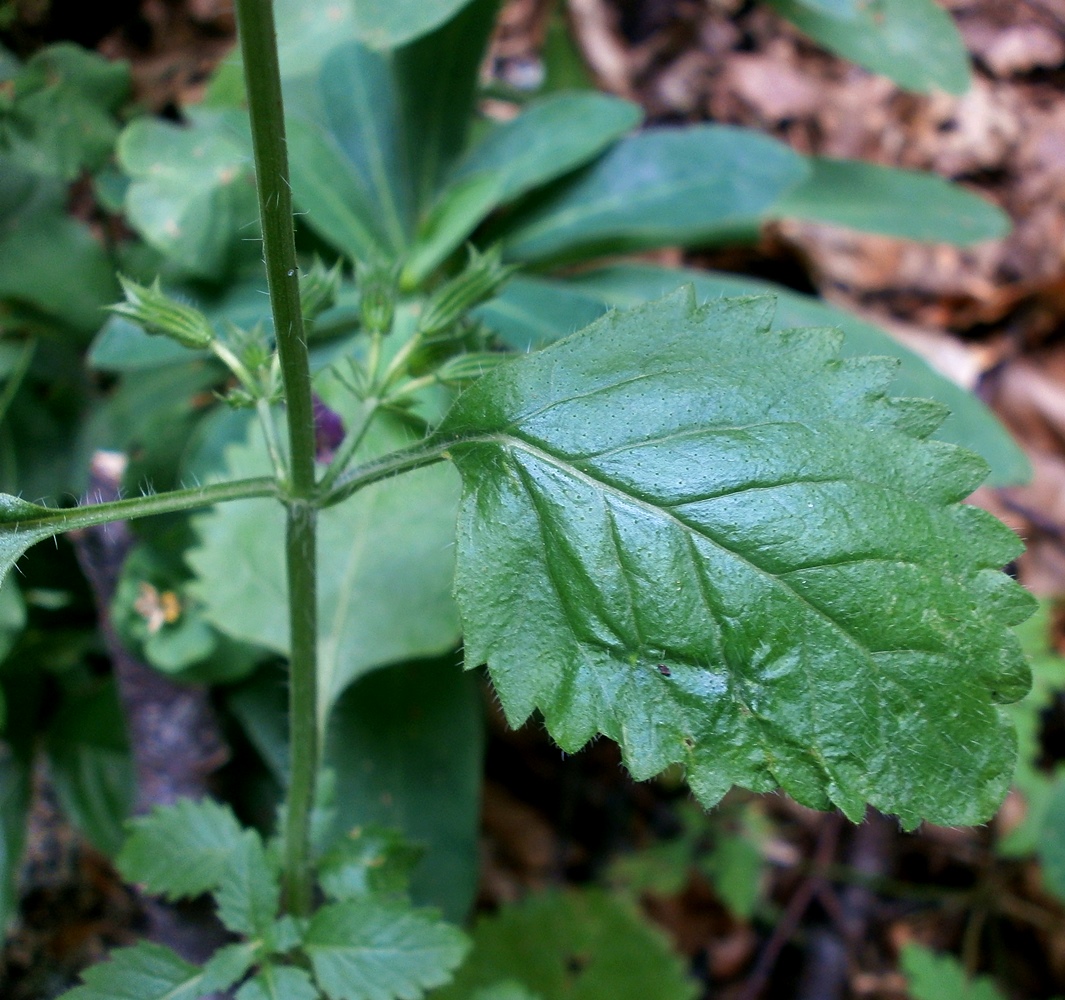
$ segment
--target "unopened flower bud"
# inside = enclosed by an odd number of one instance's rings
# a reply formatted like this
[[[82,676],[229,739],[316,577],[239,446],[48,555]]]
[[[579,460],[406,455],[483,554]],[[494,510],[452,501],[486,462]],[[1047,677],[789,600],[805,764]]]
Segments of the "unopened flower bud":
[[[426,339],[447,335],[457,322],[463,318],[468,311],[494,295],[497,290],[511,275],[514,268],[502,265],[498,248],[493,248],[482,254],[470,247],[468,263],[462,272],[438,288],[429,298],[418,322],[418,332]]]
[[[204,349],[209,347],[215,338],[214,332],[205,315],[194,307],[174,300],[162,291],[158,278],[149,286],[143,286],[123,276],[118,275],[127,300],[108,307],[110,311],[139,325],[149,334],[166,336],[191,349]]]

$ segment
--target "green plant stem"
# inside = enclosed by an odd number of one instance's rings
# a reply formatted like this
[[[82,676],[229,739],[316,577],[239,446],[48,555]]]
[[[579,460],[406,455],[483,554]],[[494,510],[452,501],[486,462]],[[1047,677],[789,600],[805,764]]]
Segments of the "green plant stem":
[[[421,443],[410,448],[394,452],[356,467],[339,476],[334,486],[320,497],[319,508],[326,508],[341,502],[360,490],[374,483],[401,473],[410,471],[445,460],[449,457],[446,450],[456,442],[449,440],[429,444]]]
[[[327,494],[347,467],[366,434],[380,405],[380,400],[372,396],[363,401],[356,416],[319,483],[319,489],[322,495]]]
[[[0,522],[0,530],[15,528],[19,530],[31,531],[44,527],[54,527],[55,534],[120,520],[127,520],[167,513],[188,511],[226,501],[279,496],[277,480],[270,477],[261,477],[227,482],[124,499],[107,503],[91,504],[70,508],[37,508],[48,513],[36,518],[20,517],[16,522]]]
[[[267,400],[261,398],[256,401],[256,410],[272,465],[278,480],[285,480],[288,475],[286,464],[280,446],[270,404]]]
[[[284,825],[284,904],[287,912],[304,916],[311,911],[313,883],[310,856],[310,822],[319,757],[317,698],[317,667],[315,445],[311,382],[301,307],[275,27],[271,0],[237,0],[236,8],[249,107],[265,261],[285,398],[289,443],[289,479],[287,483],[286,555],[291,646],[290,669],[290,782]]]

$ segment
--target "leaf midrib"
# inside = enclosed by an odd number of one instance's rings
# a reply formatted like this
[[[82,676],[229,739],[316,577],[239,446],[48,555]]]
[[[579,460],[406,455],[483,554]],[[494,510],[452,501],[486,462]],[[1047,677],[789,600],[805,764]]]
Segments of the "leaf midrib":
[[[524,439],[509,434],[490,434],[461,439],[461,443],[471,444],[480,443],[516,448],[549,465],[553,466],[576,479],[615,497],[671,524],[686,534],[697,536],[746,565],[763,577],[779,585],[813,613],[823,619],[865,658],[875,668],[875,654],[840,622],[815,604],[781,576],[773,573],[704,531],[656,504],[624,491],[615,485],[576,467]]]

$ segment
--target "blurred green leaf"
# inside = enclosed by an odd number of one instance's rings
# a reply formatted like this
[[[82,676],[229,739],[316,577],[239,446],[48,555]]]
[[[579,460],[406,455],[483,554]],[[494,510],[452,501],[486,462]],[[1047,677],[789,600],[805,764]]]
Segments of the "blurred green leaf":
[[[69,696],[50,724],[46,744],[57,795],[65,811],[94,846],[111,857],[117,853],[125,838],[124,825],[132,810],[136,778],[126,734],[124,715],[113,683],[108,683],[87,694],[81,693]]]
[[[11,651],[25,627],[26,621],[26,607],[17,583],[13,580],[8,580],[0,589],[0,663],[4,660]],[[0,732],[3,728],[3,714],[2,701],[0,701]]]
[[[226,877],[234,852],[240,848],[244,832],[229,807],[206,799],[197,802],[187,799],[180,799],[172,805],[156,807],[151,813],[132,822],[130,834],[117,859],[117,867],[127,881],[143,883],[148,891],[172,899],[195,896],[217,889]]]
[[[20,167],[34,173],[72,182],[83,170],[91,171],[99,168],[111,153],[118,131],[115,114],[128,97],[130,86],[128,65],[107,60],[74,44],[59,43],[37,51],[18,72],[11,83],[8,102],[0,113],[0,150]]]
[[[309,974],[301,969],[269,963],[263,965],[255,975],[240,987],[235,1000],[321,1000],[321,995],[314,985]]]
[[[755,233],[765,212],[810,173],[804,159],[782,144],[753,131],[718,125],[702,125],[683,128],[655,128],[622,139],[591,166],[536,196],[528,208],[515,214],[502,231],[507,256],[520,262],[583,258],[624,250],[648,249],[668,245],[704,245]]]
[[[530,896],[521,902],[506,906],[495,915],[481,918],[473,928],[474,949],[451,983],[430,995],[429,1000],[465,1000],[485,989],[488,997],[522,997],[528,994],[502,991],[506,980],[545,1000],[693,1000],[700,992],[699,985],[685,976],[682,959],[671,951],[664,935],[638,916],[635,910],[599,891],[571,891]]]
[[[584,292],[565,281],[517,274],[503,287],[496,297],[478,308],[473,315],[497,334],[504,344],[516,351],[526,352],[543,347],[588,325],[610,308],[602,296]]]
[[[104,251],[85,225],[69,217],[66,212],[67,186],[61,181],[25,171],[8,159],[0,158],[0,298],[30,305],[45,316],[82,332],[96,330],[103,318],[102,307],[117,297],[117,288],[112,265]]]
[[[59,1000],[196,1000],[204,995],[203,982],[204,974],[200,968],[185,961],[168,948],[150,942],[141,942],[135,946],[112,951],[107,961],[91,966],[82,973],[83,984],[62,994]]]
[[[907,979],[910,997],[914,1000],[943,1000],[948,997],[952,1000],[1005,1000],[1004,994],[1000,992],[990,977],[969,978],[958,960],[951,955],[936,953],[916,943],[909,943],[902,948],[901,965]]]
[[[396,830],[362,822],[339,838],[318,862],[318,880],[325,894],[334,901],[374,896],[399,895],[407,890],[414,869],[422,856],[422,850],[411,845],[403,835]],[[361,809],[345,807],[343,812],[364,815]]]
[[[971,74],[966,47],[950,14],[933,0],[879,0],[852,6],[840,16],[835,16],[827,0],[766,0],[776,11],[821,45],[866,68],[889,77],[903,88],[921,93],[939,90],[956,95],[964,93],[969,87]]]
[[[459,484],[451,468],[436,466],[381,482],[357,494],[351,500],[323,511],[319,520],[319,681],[324,714],[350,682],[376,667],[449,650],[458,640],[457,616],[450,593],[454,559],[452,543]],[[274,502],[247,501],[218,507],[194,520],[200,543],[186,557],[198,578],[189,586],[211,624],[230,636],[286,654],[288,650],[284,557],[284,511]],[[269,472],[268,460],[256,426],[251,443],[226,449],[229,476],[260,475]],[[398,420],[382,414],[369,433],[359,458],[366,459],[404,445],[409,433]]]
[[[277,916],[280,903],[280,873],[275,859],[267,855],[259,834],[253,830],[245,830],[238,843],[229,854],[215,896],[218,906],[218,916],[224,926],[232,932],[258,938],[268,934]]]
[[[457,16],[440,24],[436,29],[393,53],[393,73],[401,110],[404,139],[408,151],[411,182],[415,202],[421,215],[434,203],[447,174],[466,146],[468,132],[475,107],[479,73],[501,0],[445,0],[460,11]],[[423,6],[425,0],[402,0],[407,4]],[[383,5],[391,4],[391,0],[374,0]]]
[[[250,168],[250,143],[246,115],[237,109],[191,109],[187,125],[177,125],[154,118],[139,118],[128,125],[119,138],[117,152],[120,164],[131,179],[125,202],[127,219],[144,239],[187,273],[216,281],[228,277],[241,253],[248,254],[240,241],[259,241],[258,209]]]
[[[1007,235],[1011,226],[1008,216],[998,207],[960,186],[930,173],[898,169],[859,161],[814,157],[809,160],[812,167],[811,175],[774,205],[768,214],[776,218],[795,218],[820,222],[911,240],[948,243],[963,246]]]
[[[369,46],[382,49],[395,48],[428,33],[446,22],[471,1],[469,0],[359,0],[353,3],[355,27],[360,38]]]
[[[469,150],[455,168],[454,180],[488,173],[498,181],[497,204],[504,204],[587,163],[638,126],[642,118],[642,110],[633,103],[595,92],[557,93],[530,104],[514,119],[495,126]]]
[[[484,740],[480,691],[476,678],[461,671],[454,657],[380,669],[357,682],[340,698],[331,721],[326,759],[336,773],[336,828],[339,833],[368,824],[399,829],[410,842],[426,849],[425,859],[414,869],[411,888],[413,899],[441,907],[450,920],[465,921],[474,897],[478,874],[478,828]]]
[[[22,857],[31,796],[31,768],[28,754],[17,751],[5,742],[0,741],[0,934],[5,934],[18,912],[18,898],[14,886]]]

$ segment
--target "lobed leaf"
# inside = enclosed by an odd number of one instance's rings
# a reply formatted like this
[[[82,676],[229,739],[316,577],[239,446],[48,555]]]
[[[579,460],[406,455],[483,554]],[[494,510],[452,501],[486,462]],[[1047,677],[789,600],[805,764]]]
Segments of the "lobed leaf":
[[[82,973],[83,984],[63,994],[59,1000],[195,1000],[204,995],[203,974],[199,968],[185,961],[168,948],[153,943],[143,942],[133,947],[114,950],[107,961],[91,966]]]
[[[896,367],[890,359],[838,359],[840,335],[820,330],[770,331],[772,299],[718,300],[698,309],[690,288],[658,302],[607,316],[573,337],[494,370],[461,395],[438,430],[463,478],[455,587],[469,667],[486,661],[508,719],[517,726],[537,708],[562,749],[574,752],[600,732],[619,742],[627,766],[639,780],[682,762],[698,800],[712,806],[735,783],[763,792],[779,786],[805,804],[825,809],[833,803],[858,820],[869,803],[913,826],[923,818],[946,824],[979,823],[991,815],[1008,788],[1015,751],[1014,731],[1000,704],[1021,698],[1029,683],[1027,664],[1009,627],[1028,616],[1033,600],[997,568],[1021,551],[1016,536],[980,509],[959,505],[988,471],[977,455],[928,438],[943,416],[942,407],[884,395]]]
[[[439,920],[431,911],[415,910],[402,903],[383,903],[361,900],[328,905],[318,910],[311,919],[302,946],[309,957],[319,986],[333,1000],[417,1000],[425,990],[446,982],[467,951],[468,942],[460,930]]]
[[[242,846],[243,830],[229,807],[207,799],[197,802],[187,799],[180,799],[172,805],[157,807],[147,816],[133,820],[131,832],[116,861],[119,870],[128,881],[141,883],[151,892],[172,899],[196,896],[219,887],[225,879],[235,852]]]

